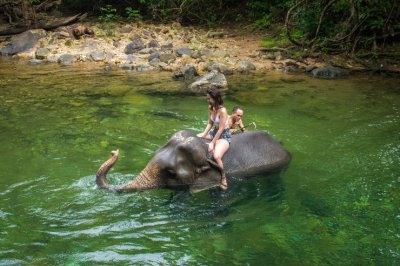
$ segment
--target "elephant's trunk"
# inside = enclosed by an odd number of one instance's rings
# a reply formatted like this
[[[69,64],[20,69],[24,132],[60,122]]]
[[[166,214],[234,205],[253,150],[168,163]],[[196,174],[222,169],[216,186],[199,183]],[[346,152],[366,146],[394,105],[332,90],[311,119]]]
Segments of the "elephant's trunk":
[[[108,172],[116,162],[118,160],[119,150],[117,150],[111,152],[111,158],[104,162],[100,167],[96,174],[96,182],[99,187],[102,188],[108,189],[109,187],[109,185],[106,176]]]
[[[123,185],[113,186],[108,183],[106,176],[108,172],[118,160],[119,150],[111,151],[111,158],[104,162],[100,167],[96,175],[96,182],[99,187],[110,190],[120,192],[126,192],[138,190],[143,190],[158,187],[164,186],[160,173],[160,169],[158,168],[156,164],[150,162],[135,179],[128,183]]]

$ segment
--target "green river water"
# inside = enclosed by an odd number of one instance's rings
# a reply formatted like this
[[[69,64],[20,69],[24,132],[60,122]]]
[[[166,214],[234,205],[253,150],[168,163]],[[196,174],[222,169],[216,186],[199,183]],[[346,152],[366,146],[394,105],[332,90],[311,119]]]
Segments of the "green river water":
[[[320,80],[301,75],[290,75],[273,72],[263,74],[228,77],[230,92],[224,96],[226,106],[242,105],[245,110],[244,123],[255,121],[259,130],[264,130],[283,143],[293,156],[290,166],[280,174],[230,180],[228,191],[212,190],[190,195],[182,191],[159,189],[127,194],[116,194],[97,189],[94,175],[111,150],[120,148],[120,159],[108,176],[111,183],[124,183],[136,176],[159,147],[177,130],[187,129],[199,132],[204,128],[207,117],[206,97],[181,93],[182,82],[171,80],[171,73],[140,73],[117,70],[87,69],[83,66],[61,67],[53,65],[31,66],[2,59],[0,65],[0,265],[400,265],[400,87],[398,78],[371,76],[354,76],[337,80]]]

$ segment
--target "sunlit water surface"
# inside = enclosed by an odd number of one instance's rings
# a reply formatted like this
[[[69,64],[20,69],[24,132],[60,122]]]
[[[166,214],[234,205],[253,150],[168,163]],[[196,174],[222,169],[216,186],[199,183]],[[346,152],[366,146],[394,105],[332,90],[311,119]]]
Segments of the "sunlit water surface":
[[[245,123],[256,121],[257,129],[266,131],[283,143],[294,157],[286,171],[279,174],[232,180],[227,193],[216,190],[190,195],[182,191],[159,189],[127,194],[114,194],[95,188],[95,173],[112,149],[120,148],[121,158],[109,175],[110,183],[123,183],[135,177],[158,148],[177,130],[187,129],[199,132],[204,128],[207,116],[205,97],[182,93],[183,83],[171,80],[171,73],[139,73],[116,70],[105,72],[101,68],[89,70],[84,67],[33,66],[2,60],[0,67],[0,265],[214,265],[318,265],[322,264],[369,265],[400,265],[400,93],[399,78],[361,76],[335,80],[322,80],[276,73],[227,77],[231,89],[224,99],[228,109],[238,104],[245,108]]]

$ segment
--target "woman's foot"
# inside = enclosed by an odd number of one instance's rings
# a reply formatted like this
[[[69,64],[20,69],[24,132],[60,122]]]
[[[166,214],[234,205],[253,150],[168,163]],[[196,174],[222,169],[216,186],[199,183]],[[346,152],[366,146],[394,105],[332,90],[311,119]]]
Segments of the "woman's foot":
[[[220,188],[225,191],[228,189],[227,179],[226,176],[222,176],[221,181]]]

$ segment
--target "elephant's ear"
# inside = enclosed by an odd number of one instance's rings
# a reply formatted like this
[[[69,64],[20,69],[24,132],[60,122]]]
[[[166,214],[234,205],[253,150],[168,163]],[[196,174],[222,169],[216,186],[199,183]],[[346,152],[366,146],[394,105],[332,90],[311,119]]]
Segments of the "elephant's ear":
[[[198,175],[194,182],[190,187],[190,192],[195,193],[212,188],[220,186],[221,182],[221,172],[218,166],[214,161],[208,160],[209,164],[209,166],[208,167],[204,167]]]

